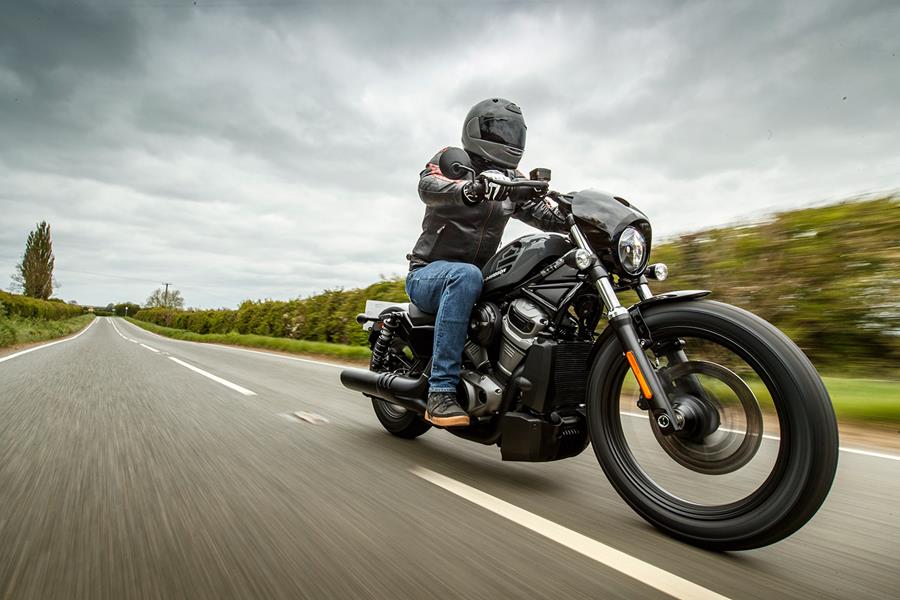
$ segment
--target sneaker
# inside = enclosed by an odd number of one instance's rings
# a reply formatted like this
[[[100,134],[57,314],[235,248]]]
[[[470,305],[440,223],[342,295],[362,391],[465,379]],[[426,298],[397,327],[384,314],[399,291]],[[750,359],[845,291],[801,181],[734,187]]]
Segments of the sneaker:
[[[470,422],[468,414],[461,408],[457,401],[455,393],[443,392],[429,393],[426,407],[425,420],[439,427],[448,427],[467,426]]]

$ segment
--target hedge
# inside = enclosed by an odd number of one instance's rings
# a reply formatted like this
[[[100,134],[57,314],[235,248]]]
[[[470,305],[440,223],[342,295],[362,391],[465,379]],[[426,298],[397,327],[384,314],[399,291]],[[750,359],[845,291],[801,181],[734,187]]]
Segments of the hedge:
[[[48,301],[4,292],[0,292],[0,316],[6,315],[49,320],[60,320],[74,317],[83,314],[85,310],[80,306],[67,304],[58,300]]]
[[[181,310],[161,308],[144,309],[133,315],[135,319],[166,327],[181,329],[202,334],[213,334],[236,333],[288,338],[341,344],[364,345],[368,336],[355,321],[356,315],[364,310],[366,300],[371,298],[396,302],[408,302],[402,280],[386,280],[361,289],[343,290],[329,290],[309,298],[286,301],[244,301],[237,310],[222,309],[214,310]]]

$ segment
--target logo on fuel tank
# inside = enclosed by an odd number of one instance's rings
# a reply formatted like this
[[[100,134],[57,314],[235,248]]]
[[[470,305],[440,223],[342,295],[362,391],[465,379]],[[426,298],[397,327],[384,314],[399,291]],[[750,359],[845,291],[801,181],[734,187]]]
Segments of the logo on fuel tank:
[[[498,277],[506,273],[509,269],[508,267],[507,267],[497,271],[484,278],[484,282],[489,281]]]

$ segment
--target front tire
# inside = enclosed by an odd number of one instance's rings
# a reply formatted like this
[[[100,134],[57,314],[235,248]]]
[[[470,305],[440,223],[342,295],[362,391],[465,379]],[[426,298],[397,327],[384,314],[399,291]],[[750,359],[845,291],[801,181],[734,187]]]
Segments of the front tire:
[[[699,470],[679,471],[685,467],[668,457],[655,456],[655,466],[662,465],[652,478],[636,457],[637,450],[630,447],[622,421],[621,395],[629,370],[618,340],[610,335],[598,349],[590,377],[587,407],[590,436],[595,453],[607,477],[623,499],[646,520],[668,534],[698,546],[716,550],[744,550],[772,544],[794,533],[815,514],[829,491],[836,470],[838,455],[838,433],[830,398],[817,372],[803,352],[775,327],[748,312],[725,304],[706,300],[655,305],[641,311],[654,342],[692,338],[707,340],[733,353],[751,367],[758,384],[765,384],[777,414],[778,437],[768,435],[767,443],[778,443],[777,454],[769,447],[774,463],[770,472],[763,470],[763,482],[727,501],[707,503],[667,490],[683,474],[703,479],[706,489],[717,491],[729,482],[710,474],[698,475]],[[690,345],[684,349],[690,355]]]

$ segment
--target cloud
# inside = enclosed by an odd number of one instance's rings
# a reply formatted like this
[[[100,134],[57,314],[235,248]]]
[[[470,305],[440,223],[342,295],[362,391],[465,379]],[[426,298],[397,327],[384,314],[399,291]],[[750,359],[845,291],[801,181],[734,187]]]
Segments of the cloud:
[[[288,298],[332,287],[366,285],[384,274],[405,274],[405,256],[417,237],[423,209],[414,192],[419,169],[438,148],[458,142],[462,117],[473,103],[492,94],[510,97],[524,107],[530,130],[524,167],[550,166],[560,190],[600,187],[629,198],[652,217],[658,237],[759,213],[898,186],[900,124],[894,115],[900,88],[896,39],[900,10],[891,2],[793,4],[776,7],[754,3],[459,3],[334,3],[97,3],[12,3],[0,23],[0,277],[12,272],[33,223],[46,218],[53,228],[61,297],[99,304],[121,300],[142,301],[160,281],[173,281],[194,306],[233,306],[245,298]],[[527,231],[524,225],[512,224],[506,238]]]

